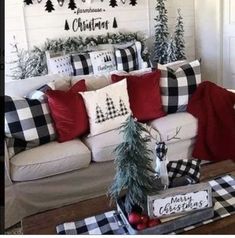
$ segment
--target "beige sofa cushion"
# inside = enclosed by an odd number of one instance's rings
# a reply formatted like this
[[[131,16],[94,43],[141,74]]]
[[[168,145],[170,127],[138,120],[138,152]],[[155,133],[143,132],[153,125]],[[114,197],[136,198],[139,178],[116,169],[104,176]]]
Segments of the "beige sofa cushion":
[[[116,146],[121,143],[123,139],[122,135],[121,133],[120,135],[118,130],[113,130],[94,136],[88,137],[84,137],[82,140],[87,147],[91,150],[92,156],[92,160],[96,162],[103,162],[107,161],[114,160],[115,157],[113,153],[112,153]]]
[[[91,151],[92,155],[92,160],[96,162],[103,162],[110,161],[115,159],[115,156],[113,152],[117,145],[118,145],[123,142],[123,134],[119,132],[118,128],[116,131],[116,129],[94,136],[88,137],[84,137],[82,140],[87,146]],[[155,140],[153,139],[148,143],[148,146],[154,153],[152,154],[151,158],[155,158],[155,151],[154,151],[155,145]],[[156,138],[156,131],[152,129],[151,133],[154,138]],[[151,128],[146,128],[149,129]]]
[[[80,140],[76,139],[74,140],[62,143],[54,142],[49,143],[20,153],[16,155],[10,160],[11,166],[11,177],[13,181],[25,181],[38,179],[67,172],[88,167],[90,163],[91,159],[91,154],[87,147],[86,147]]]
[[[148,123],[152,128],[157,129],[160,133],[162,137],[163,140],[168,144],[178,142],[180,141],[194,138],[197,134],[197,119],[190,114],[186,112],[180,112],[182,113],[178,113],[170,114],[166,116],[152,121]],[[167,138],[171,138],[176,134],[176,130],[180,128],[181,126],[181,128],[178,135],[176,136],[180,139],[173,139],[167,142]]]

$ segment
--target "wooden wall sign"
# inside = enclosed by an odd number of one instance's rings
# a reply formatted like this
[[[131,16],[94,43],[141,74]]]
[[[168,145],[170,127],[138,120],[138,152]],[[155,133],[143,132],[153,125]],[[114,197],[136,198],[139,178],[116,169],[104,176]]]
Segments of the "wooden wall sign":
[[[158,217],[158,218],[163,217],[168,217],[187,213],[212,207],[212,193],[210,185],[207,183],[202,183],[200,184],[190,185],[186,186],[169,189],[162,191],[157,195],[152,196],[148,196],[148,215],[153,218]]]

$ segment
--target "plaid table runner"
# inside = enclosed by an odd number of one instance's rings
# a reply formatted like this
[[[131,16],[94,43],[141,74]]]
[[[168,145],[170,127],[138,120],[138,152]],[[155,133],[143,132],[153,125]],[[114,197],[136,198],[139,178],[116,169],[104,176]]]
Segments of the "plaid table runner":
[[[65,234],[69,235],[82,234],[97,234],[95,235],[104,234],[128,234],[128,230],[124,227],[120,227],[120,218],[115,219],[114,215],[117,211],[111,211],[99,215],[90,217],[80,221],[71,222],[62,224],[57,226],[56,230],[58,234]],[[235,178],[229,175],[227,175],[210,181],[209,182],[212,188],[214,204],[214,216],[212,219],[195,224],[195,225],[178,230],[170,234],[178,234],[215,221],[231,215],[235,213]]]

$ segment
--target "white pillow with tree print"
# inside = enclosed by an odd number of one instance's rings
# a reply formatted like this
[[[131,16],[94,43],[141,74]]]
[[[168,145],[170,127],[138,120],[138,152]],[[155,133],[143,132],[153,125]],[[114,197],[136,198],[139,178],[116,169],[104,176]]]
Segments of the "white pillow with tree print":
[[[129,102],[129,98],[127,88],[127,83],[125,78],[124,80],[110,85],[101,89],[94,91],[80,92],[84,100],[89,119],[90,129],[90,136],[94,136],[117,128],[131,115],[131,111]]]

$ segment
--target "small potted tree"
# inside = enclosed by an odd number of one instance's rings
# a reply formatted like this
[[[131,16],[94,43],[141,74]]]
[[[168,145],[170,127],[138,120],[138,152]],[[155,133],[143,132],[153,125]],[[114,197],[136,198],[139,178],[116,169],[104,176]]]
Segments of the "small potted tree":
[[[116,174],[113,182],[108,192],[112,200],[116,200],[117,204],[119,199],[123,201],[123,206],[124,212],[127,216],[129,221],[136,229],[141,230],[154,223],[155,225],[160,221],[152,221],[148,219],[147,215],[143,215],[144,211],[146,211],[147,199],[147,195],[154,192],[156,193],[158,189],[154,181],[155,181],[156,172],[152,167],[152,163],[151,154],[153,153],[148,147],[148,142],[150,142],[150,134],[143,124],[139,123],[131,115],[124,124],[120,128],[120,133],[123,133],[123,142],[117,146],[114,152],[116,156],[115,162],[116,168]],[[122,191],[125,191],[125,197],[121,198]]]

